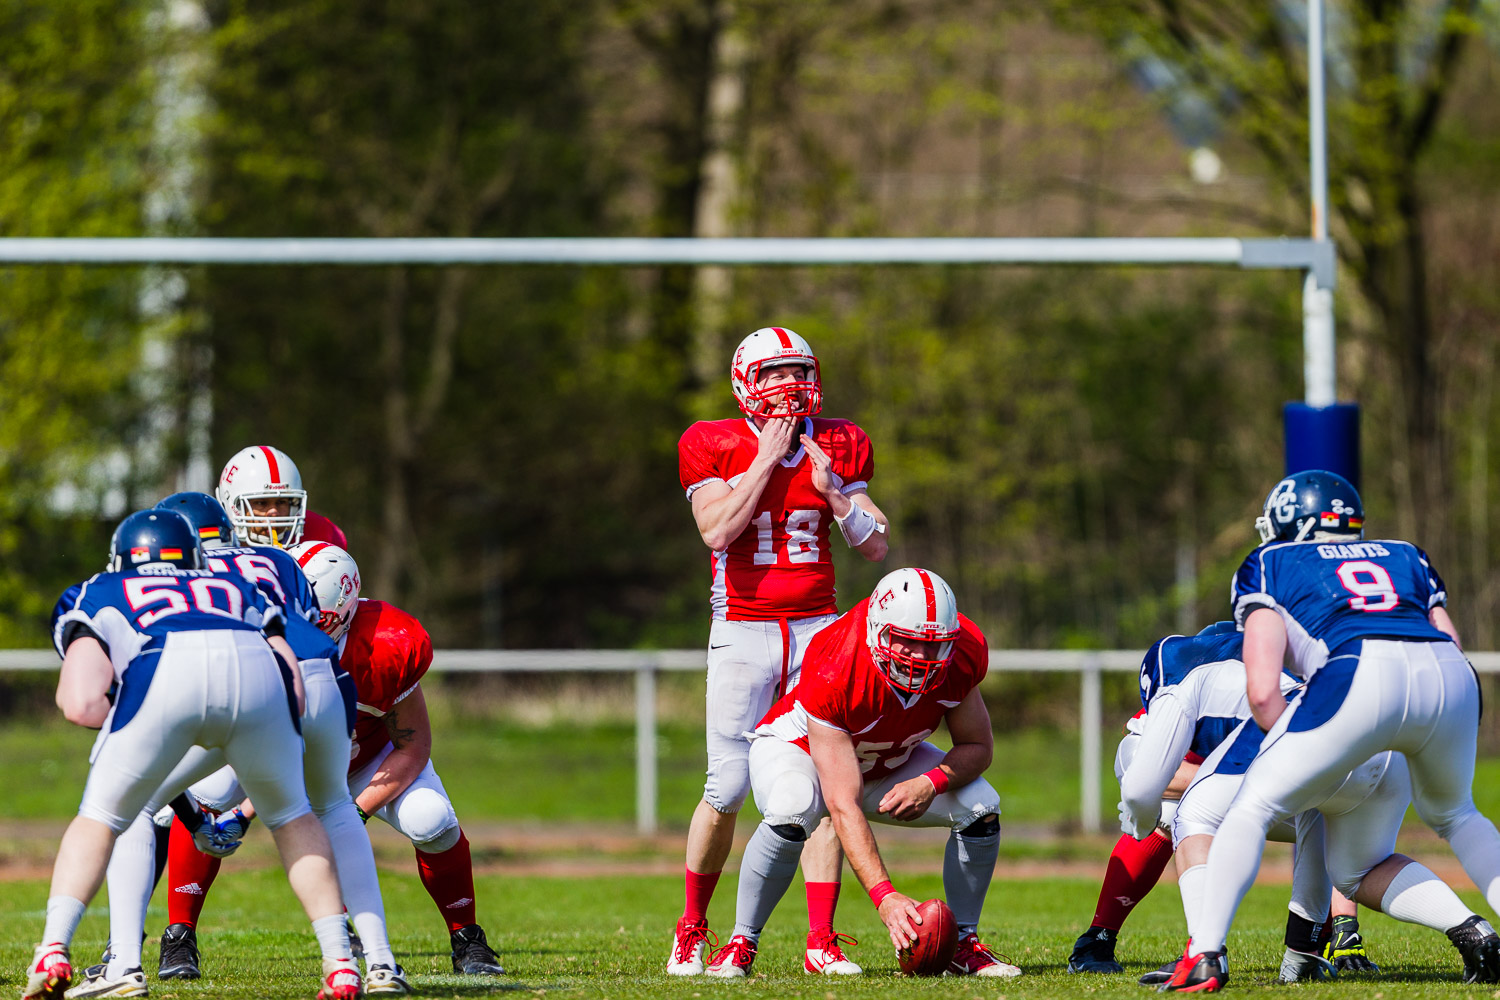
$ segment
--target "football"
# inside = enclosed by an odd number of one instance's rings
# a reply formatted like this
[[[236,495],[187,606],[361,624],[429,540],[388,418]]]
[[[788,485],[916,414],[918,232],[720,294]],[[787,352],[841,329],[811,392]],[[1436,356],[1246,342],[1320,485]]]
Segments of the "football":
[[[946,971],[956,951],[958,932],[955,917],[950,907],[942,899],[928,899],[917,906],[922,922],[917,927],[917,941],[896,953],[902,973],[914,976],[938,976]]]

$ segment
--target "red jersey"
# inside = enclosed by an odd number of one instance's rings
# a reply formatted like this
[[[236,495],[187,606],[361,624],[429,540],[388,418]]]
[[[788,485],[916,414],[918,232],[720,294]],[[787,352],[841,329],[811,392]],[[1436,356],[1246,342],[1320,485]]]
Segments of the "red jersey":
[[[892,687],[871,656],[866,640],[868,598],[822,630],[808,644],[798,685],[773,705],[756,730],[757,736],[775,736],[807,750],[810,719],[851,735],[865,781],[879,781],[904,764],[916,746],[932,734],[948,712],[959,705],[987,673],[988,647],[984,636],[972,621],[959,614],[960,631],[953,657],[936,684],[909,703]]]
[[[829,544],[833,515],[825,497],[812,486],[812,464],[801,444],[794,454],[779,461],[758,501],[750,524],[725,550],[712,552],[711,604],[714,619],[763,620],[806,617],[836,612],[834,570]],[[679,478],[690,500],[699,488],[719,481],[735,487],[755,459],[759,445],[759,432],[747,418],[695,422],[679,441]],[[845,493],[866,487],[873,472],[873,453],[867,434],[854,423],[842,419],[804,418],[804,430],[830,457],[836,482]]]
[[[308,509],[305,516],[302,541],[320,541],[333,544],[348,551],[348,546],[345,535],[338,525],[325,516]]]
[[[349,628],[339,644],[340,664],[353,678],[358,696],[358,715],[355,726],[349,773],[353,774],[368,764],[380,750],[391,742],[382,717],[414,691],[431,664],[433,652],[430,637],[417,619],[393,605],[377,600],[361,599]]]

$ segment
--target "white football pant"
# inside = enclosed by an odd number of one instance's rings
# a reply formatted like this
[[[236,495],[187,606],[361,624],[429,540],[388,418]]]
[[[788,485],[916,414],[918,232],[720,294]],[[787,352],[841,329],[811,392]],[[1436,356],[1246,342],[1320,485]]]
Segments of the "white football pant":
[[[712,621],[707,656],[706,717],[707,770],[703,800],[720,813],[737,813],[750,790],[748,757],[751,733],[774,703],[797,683],[808,643],[814,635],[838,617],[830,614],[801,618],[782,621]]]
[[[1385,749],[1404,753],[1409,770],[1412,796],[1418,814],[1449,843],[1492,907],[1500,906],[1500,831],[1473,806],[1472,785],[1480,705],[1476,675],[1455,644],[1366,639],[1356,655],[1335,655],[1316,673],[1268,733],[1224,819],[1209,855],[1208,880],[1216,889],[1206,901],[1194,952],[1221,950],[1237,906],[1255,879],[1266,831],[1278,820],[1326,801],[1343,783],[1349,771]],[[1349,873],[1363,862],[1352,858],[1340,862]]]

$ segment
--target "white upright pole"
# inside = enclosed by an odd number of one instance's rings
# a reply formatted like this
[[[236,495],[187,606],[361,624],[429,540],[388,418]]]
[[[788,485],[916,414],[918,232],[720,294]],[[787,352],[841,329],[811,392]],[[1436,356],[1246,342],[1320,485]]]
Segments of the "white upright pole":
[[[1325,75],[1325,32],[1323,0],[1308,0],[1308,50],[1311,234],[1314,241],[1328,241],[1326,106]],[[1308,270],[1303,291],[1305,401],[1309,406],[1323,407],[1337,402],[1333,289],[1320,285],[1315,272]]]
[[[1099,776],[1101,764],[1102,693],[1101,686],[1101,659],[1096,652],[1087,657],[1082,670],[1081,685],[1081,760],[1081,825],[1086,832],[1093,833],[1100,831],[1102,821],[1100,805],[1101,785]]]

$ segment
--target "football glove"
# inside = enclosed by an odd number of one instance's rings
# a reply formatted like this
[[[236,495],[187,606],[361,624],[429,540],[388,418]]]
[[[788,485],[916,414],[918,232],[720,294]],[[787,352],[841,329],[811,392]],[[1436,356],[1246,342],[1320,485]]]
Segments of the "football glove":
[[[1324,946],[1324,957],[1333,963],[1339,972],[1362,973],[1379,973],[1379,967],[1368,958],[1359,928],[1357,918],[1344,916],[1334,917],[1332,937]]]
[[[216,815],[205,813],[201,824],[192,834],[195,847],[202,853],[218,858],[228,857],[237,851],[241,845],[250,821],[240,810],[235,809],[228,813]]]

